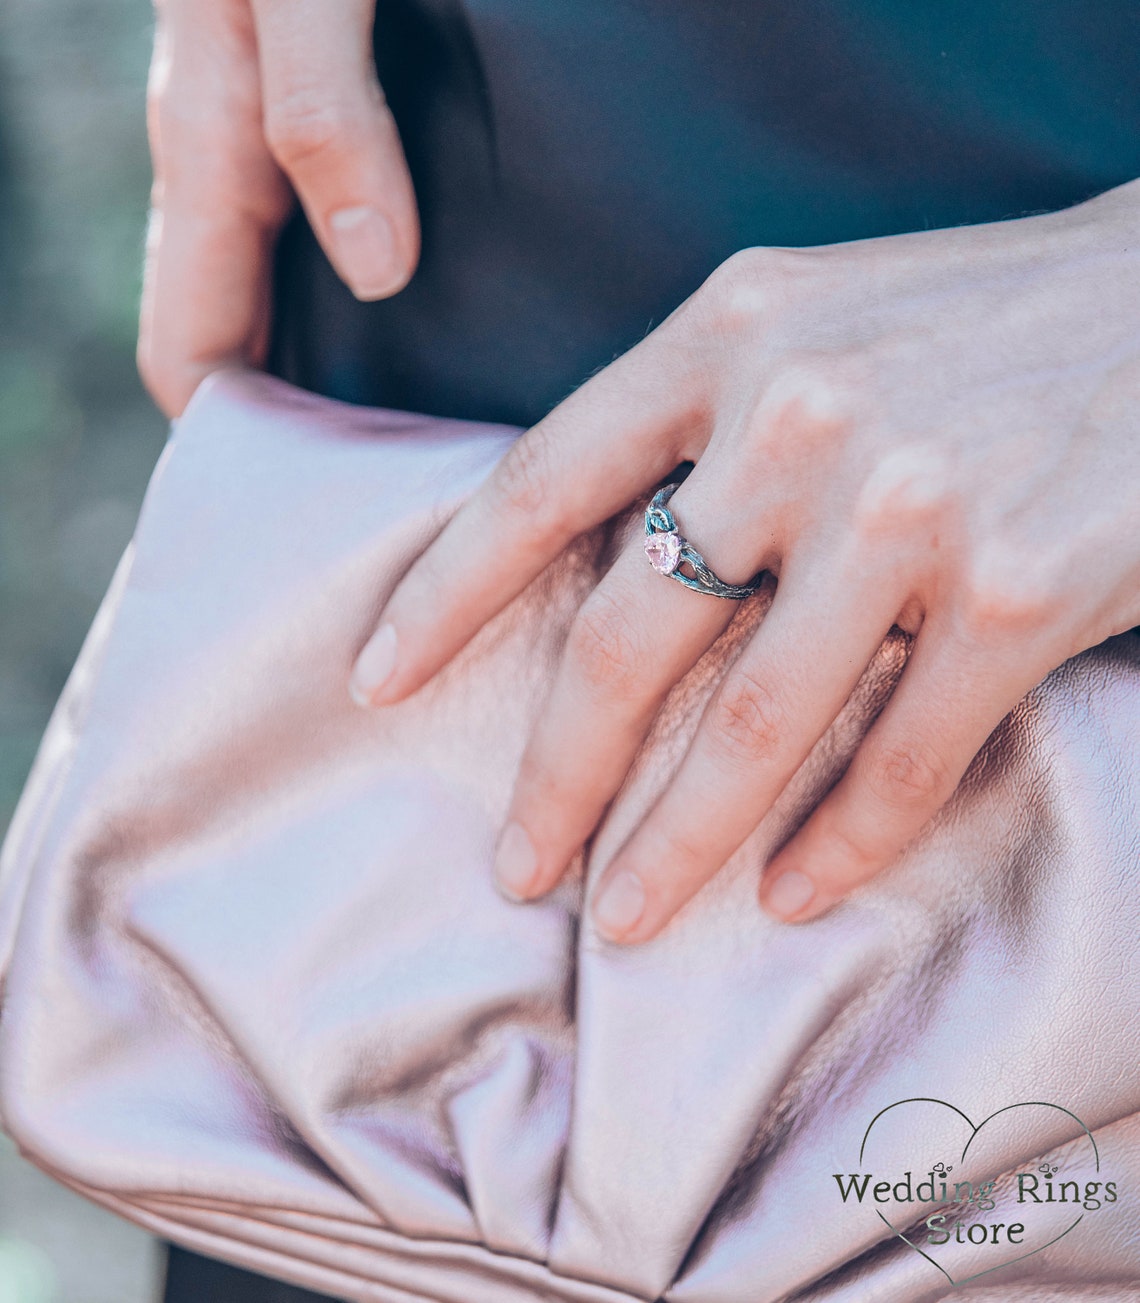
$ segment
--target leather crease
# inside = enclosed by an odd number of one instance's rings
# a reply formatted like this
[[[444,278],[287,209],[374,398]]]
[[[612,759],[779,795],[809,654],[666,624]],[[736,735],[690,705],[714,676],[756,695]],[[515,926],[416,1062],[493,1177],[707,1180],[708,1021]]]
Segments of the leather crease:
[[[578,541],[426,688],[395,708],[363,712],[347,696],[349,668],[398,577],[511,444],[515,429],[343,406],[245,372],[211,378],[178,423],[149,490],[137,531],[58,707],[0,859],[0,1117],[27,1157],[86,1196],[171,1240],[341,1298],[399,1303],[735,1303],[1135,1298],[1140,1285],[1140,907],[1136,896],[1140,638],[1126,634],[1069,661],[1026,698],[992,737],[949,807],[890,871],[809,926],[778,926],[756,906],[757,872],[837,778],[904,667],[910,642],[896,630],[776,807],[723,871],[648,945],[608,946],[582,913],[583,895],[670,778],[721,675],[767,608],[768,592],[742,605],[730,629],[674,691],[578,869],[546,899],[518,907],[496,893],[489,866],[517,767],[575,611],[610,557],[614,527]],[[975,1243],[924,1246],[921,1215],[839,1198],[835,1173],[924,1171],[940,1161],[972,1173],[975,1157],[995,1177],[993,1221],[1024,1221],[1037,1252],[1006,1263]],[[1080,1180],[1115,1181],[1122,1194],[1064,1234],[1059,1209],[1019,1204],[1016,1174],[1046,1159]]]

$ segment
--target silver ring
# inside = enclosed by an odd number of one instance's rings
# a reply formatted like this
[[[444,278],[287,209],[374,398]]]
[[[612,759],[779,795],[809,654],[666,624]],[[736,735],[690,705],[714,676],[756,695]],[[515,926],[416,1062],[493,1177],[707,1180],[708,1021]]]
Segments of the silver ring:
[[[746,585],[727,584],[714,574],[695,547],[678,532],[675,519],[666,505],[680,484],[674,483],[666,486],[655,494],[645,512],[645,552],[654,570],[679,582],[695,591],[727,599],[739,600],[750,596],[760,588],[760,575]],[[686,563],[693,573],[688,575],[679,568]]]

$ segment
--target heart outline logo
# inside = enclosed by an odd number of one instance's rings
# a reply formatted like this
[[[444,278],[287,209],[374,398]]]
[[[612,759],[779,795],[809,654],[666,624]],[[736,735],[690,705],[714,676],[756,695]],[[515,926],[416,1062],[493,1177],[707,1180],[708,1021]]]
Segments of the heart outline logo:
[[[918,1103],[933,1103],[947,1108],[958,1115],[971,1129],[971,1133],[962,1150],[958,1165],[964,1162],[971,1146],[983,1128],[992,1120],[1009,1111],[1025,1107],[1043,1107],[1057,1110],[1074,1120],[1091,1143],[1094,1157],[1094,1169],[1099,1175],[1100,1165],[1099,1149],[1091,1131],[1076,1114],[1060,1105],[1045,1101],[1022,1101],[997,1110],[976,1124],[964,1111],[949,1102],[936,1097],[911,1097],[888,1105],[875,1114],[868,1125],[860,1145],[859,1164],[862,1168],[868,1139],[875,1124],[886,1113],[905,1104]],[[927,1252],[909,1239],[877,1208],[876,1213],[893,1234],[942,1273],[953,1288],[961,1287],[983,1276],[1025,1260],[1058,1242],[1070,1233],[1084,1218],[1084,1211],[1064,1230],[1047,1242],[1014,1257],[957,1280]]]

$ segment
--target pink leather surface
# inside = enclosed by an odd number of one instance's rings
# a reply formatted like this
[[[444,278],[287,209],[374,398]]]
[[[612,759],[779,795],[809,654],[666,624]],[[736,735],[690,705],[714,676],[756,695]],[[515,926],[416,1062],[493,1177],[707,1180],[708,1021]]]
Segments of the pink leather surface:
[[[158,1234],[346,1299],[451,1303],[718,1303],[1135,1298],[1140,1294],[1140,906],[1137,902],[1140,638],[1125,635],[1062,666],[996,732],[948,810],[893,870],[824,918],[799,928],[772,923],[754,903],[758,866],[834,780],[905,662],[907,640],[894,635],[780,804],[724,871],[650,944],[629,949],[603,943],[580,912],[583,892],[669,776],[719,675],[765,604],[757,597],[677,690],[579,872],[543,902],[513,906],[494,891],[489,864],[519,758],[575,608],[605,563],[605,535],[584,538],[491,625],[439,679],[398,708],[364,713],[347,696],[348,671],[396,577],[507,448],[514,431],[343,407],[238,371],[209,380],[181,420],[153,481],[136,534],[56,712],[0,862],[0,1116],[26,1155],[62,1180]],[[923,1241],[922,1210],[842,1201],[835,1174],[922,1175],[939,1162],[964,1180],[995,1177],[994,1207],[970,1220],[1025,1226],[1020,1249]],[[1061,1180],[1115,1182],[1118,1198],[1097,1208],[1018,1201],[1017,1179],[1048,1162]]]

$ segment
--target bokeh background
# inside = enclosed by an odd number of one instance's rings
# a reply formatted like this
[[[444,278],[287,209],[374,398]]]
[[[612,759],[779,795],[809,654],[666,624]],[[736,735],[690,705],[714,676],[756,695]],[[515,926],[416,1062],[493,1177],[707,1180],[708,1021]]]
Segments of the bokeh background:
[[[6,827],[44,726],[134,522],[145,484],[165,438],[165,425],[137,382],[133,354],[149,171],[145,144],[144,90],[152,21],[148,0],[0,0],[0,832]],[[18,1158],[9,1142],[0,1137],[0,1303],[150,1303],[157,1294],[162,1259],[157,1245],[138,1230],[69,1194]]]

